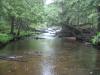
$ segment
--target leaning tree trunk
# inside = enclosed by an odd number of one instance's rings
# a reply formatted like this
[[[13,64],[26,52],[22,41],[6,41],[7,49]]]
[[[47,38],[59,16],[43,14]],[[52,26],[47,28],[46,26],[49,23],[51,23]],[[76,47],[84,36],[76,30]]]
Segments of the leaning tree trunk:
[[[13,34],[14,34],[14,27],[15,17],[13,16],[11,16],[11,28],[10,33]]]
[[[100,33],[100,7],[99,5],[97,9],[98,11],[98,30]]]

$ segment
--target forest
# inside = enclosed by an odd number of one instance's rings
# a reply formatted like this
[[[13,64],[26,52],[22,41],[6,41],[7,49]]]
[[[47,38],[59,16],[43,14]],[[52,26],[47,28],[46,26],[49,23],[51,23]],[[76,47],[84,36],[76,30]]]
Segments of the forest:
[[[0,75],[100,75],[100,0],[0,0]]]
[[[60,26],[64,29],[60,32],[62,33],[58,33],[59,36],[64,36],[68,33],[66,33],[67,29],[65,28],[71,27],[72,30],[70,34],[72,34],[82,40],[86,40],[89,39],[87,40],[93,43],[91,44],[98,44],[100,41],[100,5],[100,1],[98,0],[55,0],[50,3],[46,3],[46,0],[0,0],[0,36],[0,43],[2,44],[7,42],[18,37],[21,37],[26,35],[30,35],[35,31],[42,28],[46,28],[52,26]],[[77,32],[78,30],[78,34]]]

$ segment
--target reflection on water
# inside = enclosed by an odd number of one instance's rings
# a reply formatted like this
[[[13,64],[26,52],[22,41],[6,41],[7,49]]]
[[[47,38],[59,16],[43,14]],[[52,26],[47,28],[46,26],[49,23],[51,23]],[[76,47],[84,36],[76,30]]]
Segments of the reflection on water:
[[[53,63],[51,63],[47,60],[43,60],[42,63],[42,75],[54,75],[54,73],[53,70],[54,72]]]
[[[75,41],[68,41],[65,39],[56,38],[52,39],[37,39],[39,40],[29,39],[21,40],[13,42],[5,47],[4,49],[0,50],[0,57],[1,55],[3,56],[10,57],[14,56],[19,57],[18,59],[22,60],[26,60],[25,62],[15,61],[0,60],[0,75],[100,75],[100,52],[96,50],[91,47],[88,47],[83,44],[80,43]]]

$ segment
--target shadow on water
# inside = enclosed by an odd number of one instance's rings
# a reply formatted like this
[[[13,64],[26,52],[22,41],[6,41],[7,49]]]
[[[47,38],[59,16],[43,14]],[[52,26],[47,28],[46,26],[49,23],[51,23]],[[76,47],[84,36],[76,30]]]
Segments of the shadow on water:
[[[11,58],[22,60],[27,60],[27,62],[10,61],[4,60],[0,60],[0,75],[100,75],[100,52],[91,47],[88,47],[81,43],[74,41],[69,41],[65,39],[59,38],[57,38],[51,35],[47,36],[46,35],[48,34],[43,34],[43,37],[45,37],[48,39],[40,39],[36,40],[31,38],[33,37],[29,37],[29,39],[26,39],[13,42],[5,47],[5,48],[0,50],[0,54],[1,56],[5,56]]]

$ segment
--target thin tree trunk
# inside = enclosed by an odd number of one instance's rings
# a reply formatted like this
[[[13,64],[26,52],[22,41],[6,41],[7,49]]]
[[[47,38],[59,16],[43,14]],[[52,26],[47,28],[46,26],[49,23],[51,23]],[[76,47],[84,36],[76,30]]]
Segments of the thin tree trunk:
[[[21,35],[20,34],[21,24],[22,21],[19,17],[18,23],[18,27],[17,36]]]
[[[18,27],[17,36],[21,35],[20,34],[20,24]]]
[[[11,29],[10,33],[13,34],[14,34],[14,25],[15,17],[13,16],[11,16]]]
[[[100,7],[99,5],[97,9],[98,11],[98,30],[100,33]]]

